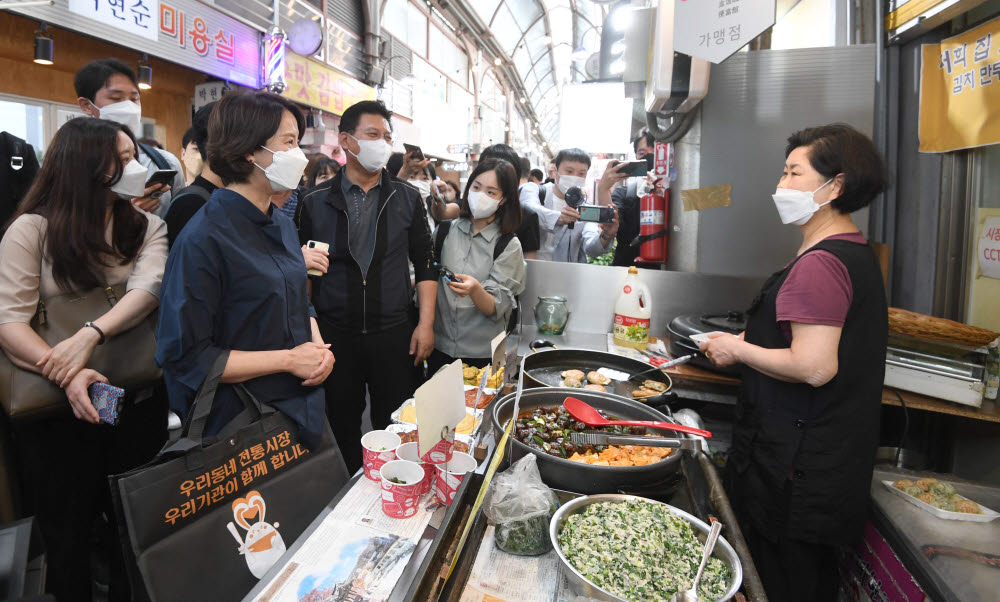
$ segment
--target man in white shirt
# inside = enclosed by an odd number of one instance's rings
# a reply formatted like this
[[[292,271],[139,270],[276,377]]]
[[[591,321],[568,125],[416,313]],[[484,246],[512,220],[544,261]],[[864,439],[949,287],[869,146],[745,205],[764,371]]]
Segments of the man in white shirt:
[[[141,101],[135,72],[127,65],[118,59],[108,58],[90,62],[77,72],[74,79],[74,86],[78,96],[77,103],[83,112],[90,116],[112,120],[129,127],[136,138],[141,138]],[[161,218],[165,216],[171,199],[170,190],[180,190],[186,184],[181,162],[170,152],[139,144],[137,160],[148,170],[148,177],[160,169],[169,169],[177,172],[169,186],[155,185],[147,188],[144,196],[131,200],[137,208],[156,214]]]
[[[574,148],[561,150],[554,160],[556,170],[554,183],[545,184],[545,202],[543,206],[536,197],[525,202],[538,214],[541,233],[541,247],[536,255],[539,260],[586,263],[589,257],[597,257],[611,251],[618,228],[617,210],[613,224],[599,224],[591,222],[579,222],[580,212],[566,203],[566,193],[573,188],[578,188],[582,194],[585,187],[586,177],[591,165],[591,159],[583,150]]]

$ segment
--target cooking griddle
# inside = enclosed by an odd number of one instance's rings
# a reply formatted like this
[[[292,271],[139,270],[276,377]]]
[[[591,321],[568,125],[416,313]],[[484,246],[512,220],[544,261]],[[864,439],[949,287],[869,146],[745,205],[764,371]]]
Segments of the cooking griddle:
[[[669,387],[671,383],[667,376],[650,365],[640,361],[610,353],[578,349],[553,349],[533,353],[526,358],[524,365],[526,386],[562,387],[562,372],[573,369],[580,370],[585,374],[603,368],[607,368],[632,375],[640,375],[628,381],[613,380],[605,387],[608,393],[642,403],[656,403],[665,398],[665,394],[639,399],[632,396],[632,392],[640,388],[644,380],[658,381]]]

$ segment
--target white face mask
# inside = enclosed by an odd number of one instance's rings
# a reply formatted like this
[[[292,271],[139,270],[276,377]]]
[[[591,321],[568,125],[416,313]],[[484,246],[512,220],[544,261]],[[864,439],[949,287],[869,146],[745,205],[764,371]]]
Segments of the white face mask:
[[[560,191],[565,195],[571,187],[577,187],[582,190],[584,188],[586,181],[586,177],[580,177],[560,174],[558,177],[558,182],[557,184]]]
[[[431,193],[431,187],[429,181],[411,180],[407,182],[412,186],[417,189],[422,199],[426,199]]]
[[[345,151],[355,156],[363,168],[369,173],[375,173],[381,171],[385,166],[392,152],[392,148],[390,144],[383,139],[373,140],[359,140],[352,135],[348,134],[359,144],[359,152],[355,154],[345,147]]]
[[[468,191],[468,202],[471,214],[476,219],[483,219],[491,216],[497,211],[499,204],[499,200],[493,198],[481,191]]]
[[[121,177],[118,182],[111,187],[111,190],[116,193],[122,198],[126,200],[143,196],[145,192],[145,184],[147,177],[148,170],[139,163],[136,159],[132,159],[124,168]]]
[[[832,178],[812,192],[792,189],[778,188],[772,197],[781,220],[783,224],[792,224],[800,226],[806,224],[820,207],[829,204],[832,200],[818,205],[814,200],[814,194],[834,180]]]
[[[142,137],[141,122],[141,109],[140,104],[127,100],[107,105],[98,109],[100,118],[116,122],[129,127],[136,138]],[[97,109],[96,105],[91,104]]]
[[[193,151],[184,153],[183,161],[186,172],[189,177],[199,176],[202,171],[203,167],[203,158],[198,150]]]
[[[298,146],[286,151],[273,151],[262,146],[266,150],[273,153],[272,163],[266,168],[262,168],[254,162],[254,164],[263,171],[270,182],[273,192],[281,192],[295,189],[298,185],[307,164],[309,160]]]

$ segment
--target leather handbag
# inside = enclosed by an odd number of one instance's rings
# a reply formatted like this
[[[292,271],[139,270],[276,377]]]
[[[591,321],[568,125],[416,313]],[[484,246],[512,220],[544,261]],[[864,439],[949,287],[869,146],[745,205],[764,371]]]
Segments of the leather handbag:
[[[155,363],[156,342],[155,337],[157,314],[155,310],[139,324],[129,330],[109,338],[105,344],[96,347],[87,366],[108,378],[110,384],[125,389],[151,384],[161,378],[162,373]],[[115,285],[95,288],[88,291],[68,293],[39,301],[38,308],[30,323],[31,328],[50,346],[54,346],[77,333],[85,322],[96,320],[109,311],[126,292],[124,283]],[[14,365],[5,353],[0,353],[0,403],[12,420],[28,420],[47,417],[70,410],[65,393],[60,387],[39,374]]]
[[[114,507],[132,588],[132,600],[162,602],[241,600],[283,555],[351,478],[328,423],[324,423],[321,439],[312,449],[300,442],[297,425],[287,416],[253,397],[242,384],[233,387],[245,408],[214,437],[203,434],[229,354],[223,352],[216,358],[195,398],[181,438],[167,444],[150,463],[124,474],[109,477]]]

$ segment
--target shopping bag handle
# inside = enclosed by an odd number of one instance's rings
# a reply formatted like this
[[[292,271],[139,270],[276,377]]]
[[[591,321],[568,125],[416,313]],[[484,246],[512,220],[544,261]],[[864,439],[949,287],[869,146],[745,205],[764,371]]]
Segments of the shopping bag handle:
[[[203,436],[205,427],[213,406],[218,386],[227,364],[230,352],[224,349],[214,361],[195,397],[182,437],[167,446],[162,450],[161,454],[176,452],[185,452],[203,446]],[[247,390],[243,384],[237,384],[235,388],[237,395],[243,403],[245,411],[235,418],[240,418],[247,414],[252,418],[274,413],[274,409],[263,405]]]

